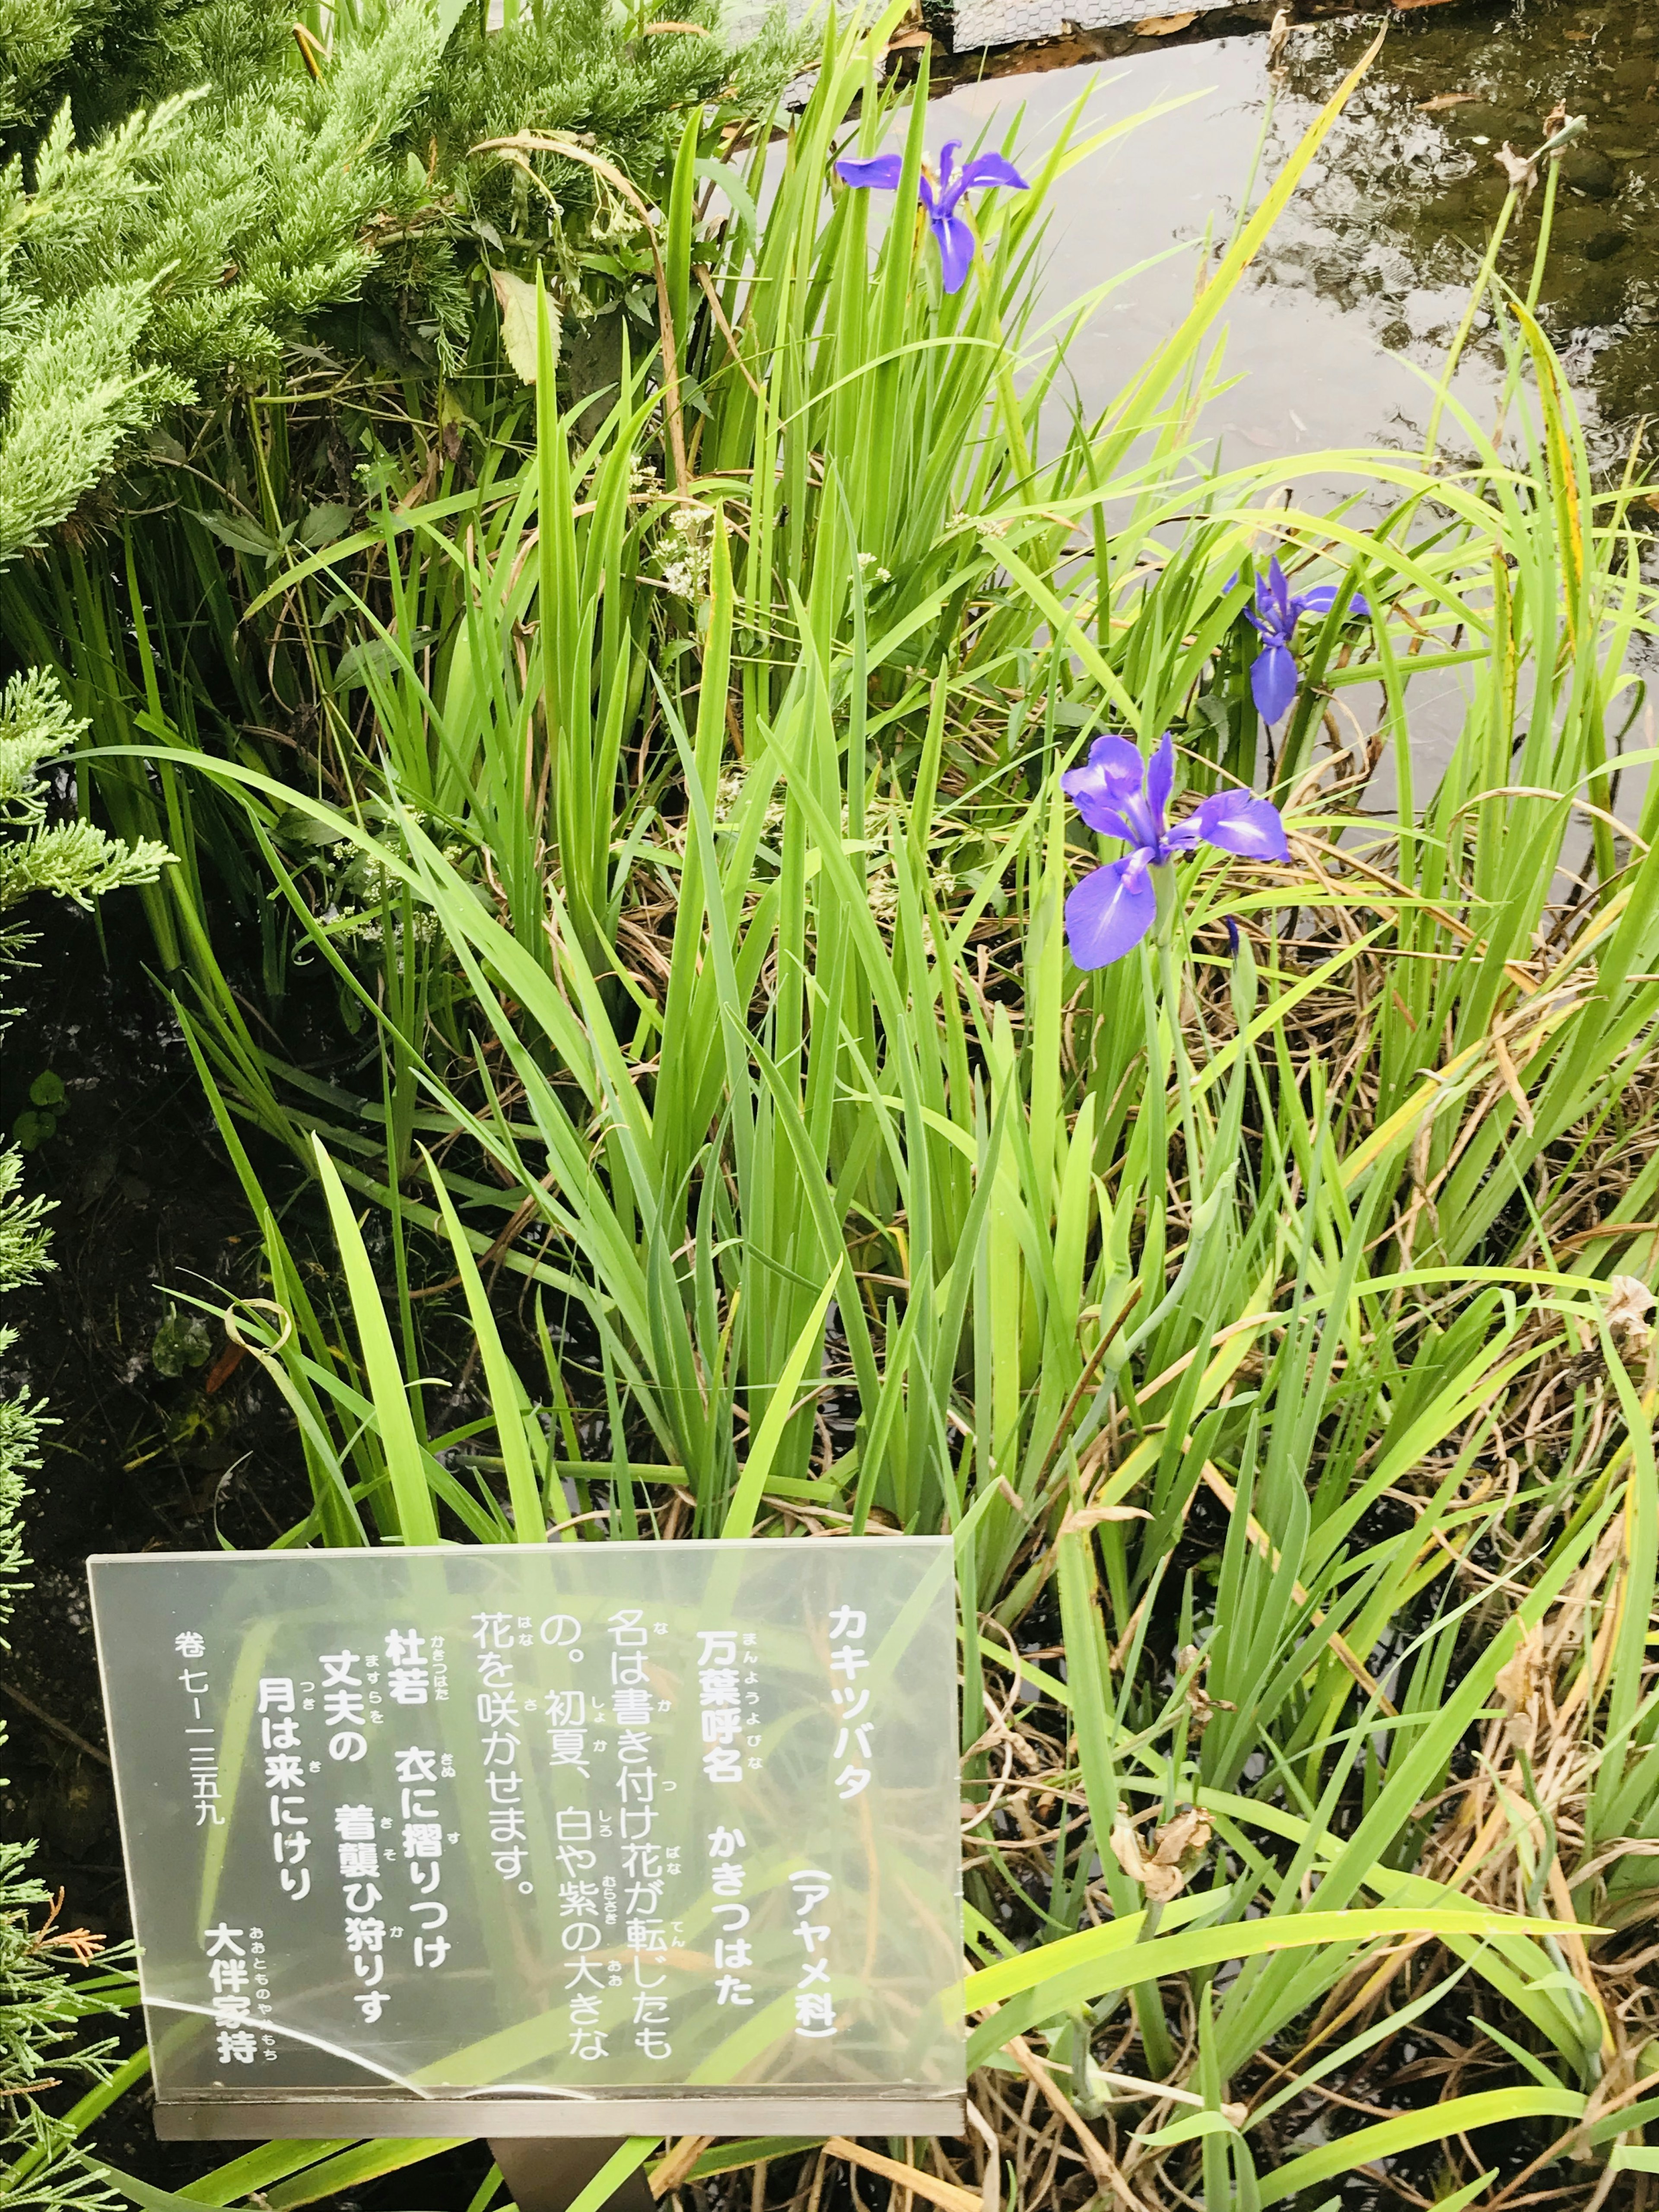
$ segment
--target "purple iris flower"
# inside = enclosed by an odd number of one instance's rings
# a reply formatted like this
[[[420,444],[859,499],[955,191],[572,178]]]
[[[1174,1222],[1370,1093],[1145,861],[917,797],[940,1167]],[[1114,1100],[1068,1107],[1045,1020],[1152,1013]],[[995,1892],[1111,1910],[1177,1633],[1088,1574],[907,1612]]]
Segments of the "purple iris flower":
[[[1292,592],[1277,556],[1271,557],[1266,574],[1255,578],[1255,605],[1245,608],[1246,617],[1265,642],[1251,669],[1251,688],[1255,702],[1264,721],[1272,726],[1288,712],[1295,698],[1299,675],[1290,647],[1298,619],[1304,615],[1328,615],[1338,595],[1339,586],[1326,585],[1299,593]],[[1370,615],[1368,603],[1356,592],[1349,601],[1346,613],[1363,619]]]
[[[1150,762],[1123,736],[1107,734],[1095,742],[1085,765],[1062,775],[1061,787],[1090,828],[1121,838],[1132,848],[1125,858],[1095,869],[1073,889],[1065,905],[1067,942],[1077,966],[1087,970],[1109,965],[1129,951],[1152,929],[1158,913],[1158,885],[1152,873],[1202,843],[1244,858],[1284,861],[1291,857],[1281,817],[1273,803],[1240,788],[1206,796],[1191,815],[1172,829],[1166,820],[1174,778],[1174,747],[1167,732]]]
[[[997,186],[1024,191],[1030,186],[1006,157],[994,152],[975,155],[959,168],[956,166],[961,142],[954,139],[942,147],[937,181],[925,165],[918,186],[939,252],[945,293],[953,295],[963,288],[974,257],[976,239],[970,222],[957,210],[964,193],[970,189]],[[843,158],[836,162],[836,173],[843,182],[853,187],[896,190],[902,179],[903,158],[896,153],[867,159]]]

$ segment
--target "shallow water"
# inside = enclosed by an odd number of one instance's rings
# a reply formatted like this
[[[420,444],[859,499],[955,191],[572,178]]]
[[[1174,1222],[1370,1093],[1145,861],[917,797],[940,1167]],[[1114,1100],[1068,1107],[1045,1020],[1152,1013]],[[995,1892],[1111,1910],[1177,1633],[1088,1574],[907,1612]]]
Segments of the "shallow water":
[[[1646,0],[1578,6],[1514,0],[1504,8],[1443,5],[1393,21],[1383,48],[1227,310],[1225,364],[1237,380],[1203,419],[1226,464],[1381,445],[1420,450],[1439,374],[1508,187],[1493,155],[1505,141],[1530,154],[1555,103],[1590,121],[1564,162],[1540,312],[1577,392],[1593,452],[1604,471],[1620,470],[1644,416],[1659,416],[1659,15]],[[1382,17],[1334,18],[1291,32],[1282,85],[1273,86],[1261,33],[1160,45],[1098,64],[981,80],[940,96],[928,139],[1013,140],[1028,155],[1048,146],[1080,100],[1084,134],[1176,101],[1077,167],[1054,198],[1040,326],[1107,276],[1133,270],[1067,348],[1067,366],[1085,416],[1104,405],[1190,306],[1205,244],[1230,237],[1260,148],[1253,206],[1331,93],[1376,36]],[[1420,774],[1430,778],[1448,761],[1467,713],[1468,675],[1452,670],[1413,688],[1413,744]],[[1484,432],[1492,427],[1503,370],[1494,340],[1476,332],[1455,380],[1455,396]],[[1542,191],[1512,229],[1499,272],[1523,290],[1534,269]],[[1365,479],[1316,465],[1297,489],[1308,505],[1330,503]],[[1639,806],[1647,774],[1626,777],[1622,807]],[[1392,790],[1384,763],[1370,799],[1386,807]],[[1364,720],[1374,702],[1353,693],[1346,703]],[[1442,446],[1462,444],[1449,419]],[[1659,437],[1643,441],[1652,469]]]
[[[1506,186],[1494,155],[1505,140],[1528,153],[1542,141],[1541,119],[1559,101],[1589,126],[1566,157],[1542,302],[1546,323],[1583,399],[1598,455],[1622,456],[1642,416],[1659,415],[1659,17],[1648,0],[1514,0],[1508,7],[1431,7],[1395,21],[1385,46],[1231,307],[1228,362],[1245,380],[1212,416],[1230,459],[1420,438],[1427,411],[1424,378],[1437,371]],[[1024,148],[1046,144],[1079,98],[1097,126],[1176,99],[1179,108],[1144,124],[1070,173],[1054,206],[1048,295],[1055,309],[1104,276],[1176,249],[1109,300],[1069,356],[1085,405],[1101,404],[1189,304],[1204,234],[1228,235],[1252,166],[1270,95],[1266,40],[1257,34],[1148,48],[1120,61],[963,85],[938,101],[939,136],[1000,137],[1013,122]],[[1261,175],[1270,177],[1382,23],[1376,15],[1334,19],[1293,31],[1268,131]],[[1524,286],[1536,240],[1541,191],[1514,232],[1500,269]],[[1478,347],[1461,390],[1479,412],[1497,374]]]

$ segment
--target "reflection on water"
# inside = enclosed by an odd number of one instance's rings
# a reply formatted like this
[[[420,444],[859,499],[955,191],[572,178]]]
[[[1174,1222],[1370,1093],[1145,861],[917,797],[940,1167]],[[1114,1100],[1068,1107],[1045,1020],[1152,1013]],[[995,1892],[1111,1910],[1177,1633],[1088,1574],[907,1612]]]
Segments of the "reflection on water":
[[[1390,40],[1346,118],[1340,153],[1315,183],[1303,213],[1322,235],[1323,251],[1307,255],[1290,243],[1267,264],[1267,280],[1291,281],[1293,270],[1340,307],[1372,306],[1385,343],[1407,349],[1426,334],[1413,324],[1411,304],[1419,288],[1461,285],[1500,207],[1507,187],[1495,155],[1506,141],[1528,153],[1540,143],[1545,117],[1559,105],[1588,118],[1588,131],[1565,155],[1543,299],[1547,325],[1578,383],[1595,394],[1601,441],[1623,445],[1642,416],[1659,411],[1659,26],[1646,0],[1580,6],[1522,3],[1499,10],[1451,9]],[[1325,97],[1365,34],[1357,26],[1328,27],[1291,42],[1290,88],[1308,99]],[[1531,261],[1543,196],[1539,192],[1505,253],[1504,273],[1520,282]]]
[[[1232,459],[1419,436],[1428,411],[1423,377],[1437,371],[1506,186],[1495,156],[1505,140],[1528,153],[1540,142],[1542,118],[1559,101],[1589,126],[1565,158],[1543,308],[1606,458],[1623,451],[1642,416],[1659,414],[1659,21],[1647,0],[1601,0],[1588,6],[1516,0],[1504,8],[1445,6],[1399,22],[1233,307],[1227,360],[1244,379],[1214,417]],[[1056,210],[1048,289],[1054,309],[1109,272],[1182,248],[1124,286],[1073,349],[1071,362],[1085,405],[1101,404],[1188,304],[1206,229],[1224,237],[1235,219],[1269,99],[1265,40],[1255,35],[1152,51],[1121,63],[959,88],[939,102],[940,121],[999,136],[1023,109],[1021,143],[1043,143],[1085,92],[1091,122],[1133,115],[1170,97],[1184,102],[1072,173]],[[1270,176],[1379,27],[1377,16],[1339,18],[1293,32],[1262,167]],[[1515,231],[1501,270],[1517,283],[1530,271],[1541,192]],[[1496,381],[1494,364],[1475,357],[1462,387],[1478,414]]]

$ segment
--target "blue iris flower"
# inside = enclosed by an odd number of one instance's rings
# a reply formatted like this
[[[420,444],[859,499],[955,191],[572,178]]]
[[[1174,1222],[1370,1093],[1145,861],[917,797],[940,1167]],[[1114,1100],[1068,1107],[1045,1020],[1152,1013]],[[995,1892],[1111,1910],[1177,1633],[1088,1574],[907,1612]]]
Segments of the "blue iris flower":
[[[1077,966],[1087,969],[1107,966],[1133,949],[1153,927],[1158,907],[1157,870],[1167,870],[1176,858],[1204,843],[1240,857],[1285,862],[1291,856],[1282,819],[1272,802],[1237,788],[1205,797],[1193,814],[1172,829],[1166,820],[1174,778],[1174,748],[1167,732],[1150,763],[1124,736],[1106,735],[1093,744],[1086,764],[1061,776],[1062,788],[1090,828],[1123,840],[1132,848],[1125,858],[1095,869],[1075,886],[1066,901],[1065,921],[1068,945]]]
[[[1272,726],[1287,713],[1294,702],[1299,677],[1291,647],[1298,619],[1304,615],[1328,615],[1338,595],[1339,586],[1320,586],[1304,592],[1292,592],[1277,556],[1270,559],[1266,574],[1257,574],[1255,582],[1255,604],[1244,609],[1246,617],[1265,641],[1251,668],[1252,696],[1264,721]],[[1348,602],[1346,614],[1362,618],[1370,616],[1368,603],[1356,592]]]
[[[975,252],[975,234],[967,217],[957,211],[965,192],[970,189],[997,186],[1022,191],[1030,189],[1026,181],[1006,159],[995,152],[976,155],[958,168],[956,162],[962,142],[954,139],[942,147],[937,180],[925,164],[919,183],[920,192],[939,252],[945,293],[956,294],[964,283]],[[867,159],[843,158],[836,162],[836,174],[849,186],[896,191],[902,180],[904,159],[896,153]]]

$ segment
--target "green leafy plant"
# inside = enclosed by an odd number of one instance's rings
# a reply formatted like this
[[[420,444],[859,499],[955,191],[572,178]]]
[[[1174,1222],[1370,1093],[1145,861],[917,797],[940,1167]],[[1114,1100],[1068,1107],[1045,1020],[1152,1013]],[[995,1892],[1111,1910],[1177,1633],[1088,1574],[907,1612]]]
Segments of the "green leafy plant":
[[[1505,369],[1502,441],[1439,386],[1433,452],[1351,452],[1219,470],[1195,446],[1226,301],[1332,122],[1346,86],[1218,259],[1188,314],[1099,419],[1051,428],[1070,317],[1044,339],[1026,313],[1047,197],[1089,144],[1069,128],[983,222],[970,283],[944,296],[927,243],[826,184],[856,98],[862,152],[896,127],[912,184],[926,149],[927,105],[884,103],[874,68],[890,21],[827,33],[817,87],[770,173],[709,156],[687,125],[651,242],[659,322],[601,403],[559,386],[547,283],[534,284],[534,451],[502,442],[471,483],[434,477],[340,540],[238,549],[249,623],[280,625],[319,732],[285,766],[207,728],[137,586],[82,628],[83,679],[112,703],[103,789],[137,770],[192,838],[167,888],[183,1024],[261,1235],[266,1281],[222,1316],[289,1411],[312,1502],[283,1544],[816,1536],[885,1526],[951,1532],[961,1589],[963,1812],[975,2137],[895,2160],[977,2201],[1279,2204],[1386,2166],[1421,2200],[1509,2206],[1557,2185],[1589,2204],[1650,2155],[1659,2024],[1644,1971],[1659,1822],[1659,1694],[1649,1632],[1659,1514],[1652,1443],[1657,800],[1618,808],[1655,606],[1630,517],[1637,484],[1594,479],[1566,384],[1528,305],[1481,277]],[[1065,896],[1112,848],[1078,830],[1059,781],[1103,729],[1176,742],[1176,809],[1255,777],[1249,564],[1273,551],[1302,585],[1346,574],[1370,611],[1304,623],[1297,701],[1267,769],[1293,859],[1189,872],[1156,940],[1086,975],[1066,963]],[[300,1066],[246,1001],[215,926],[207,871],[258,885],[272,993],[301,967],[344,1017],[332,1061]],[[305,2204],[441,2147],[270,2145],[192,2185],[198,2201]],[[688,2190],[738,2170],[844,2153],[794,2142],[667,2146],[656,2178]],[[1410,747],[1417,704],[1455,671],[1468,716],[1432,790]],[[319,1277],[250,1127],[315,1180],[331,1270]],[[558,153],[524,131],[493,151],[514,175]],[[1297,503],[1298,477],[1352,482],[1329,513]],[[658,2150],[636,2141],[582,2208]],[[700,235],[700,181],[731,210]]]

